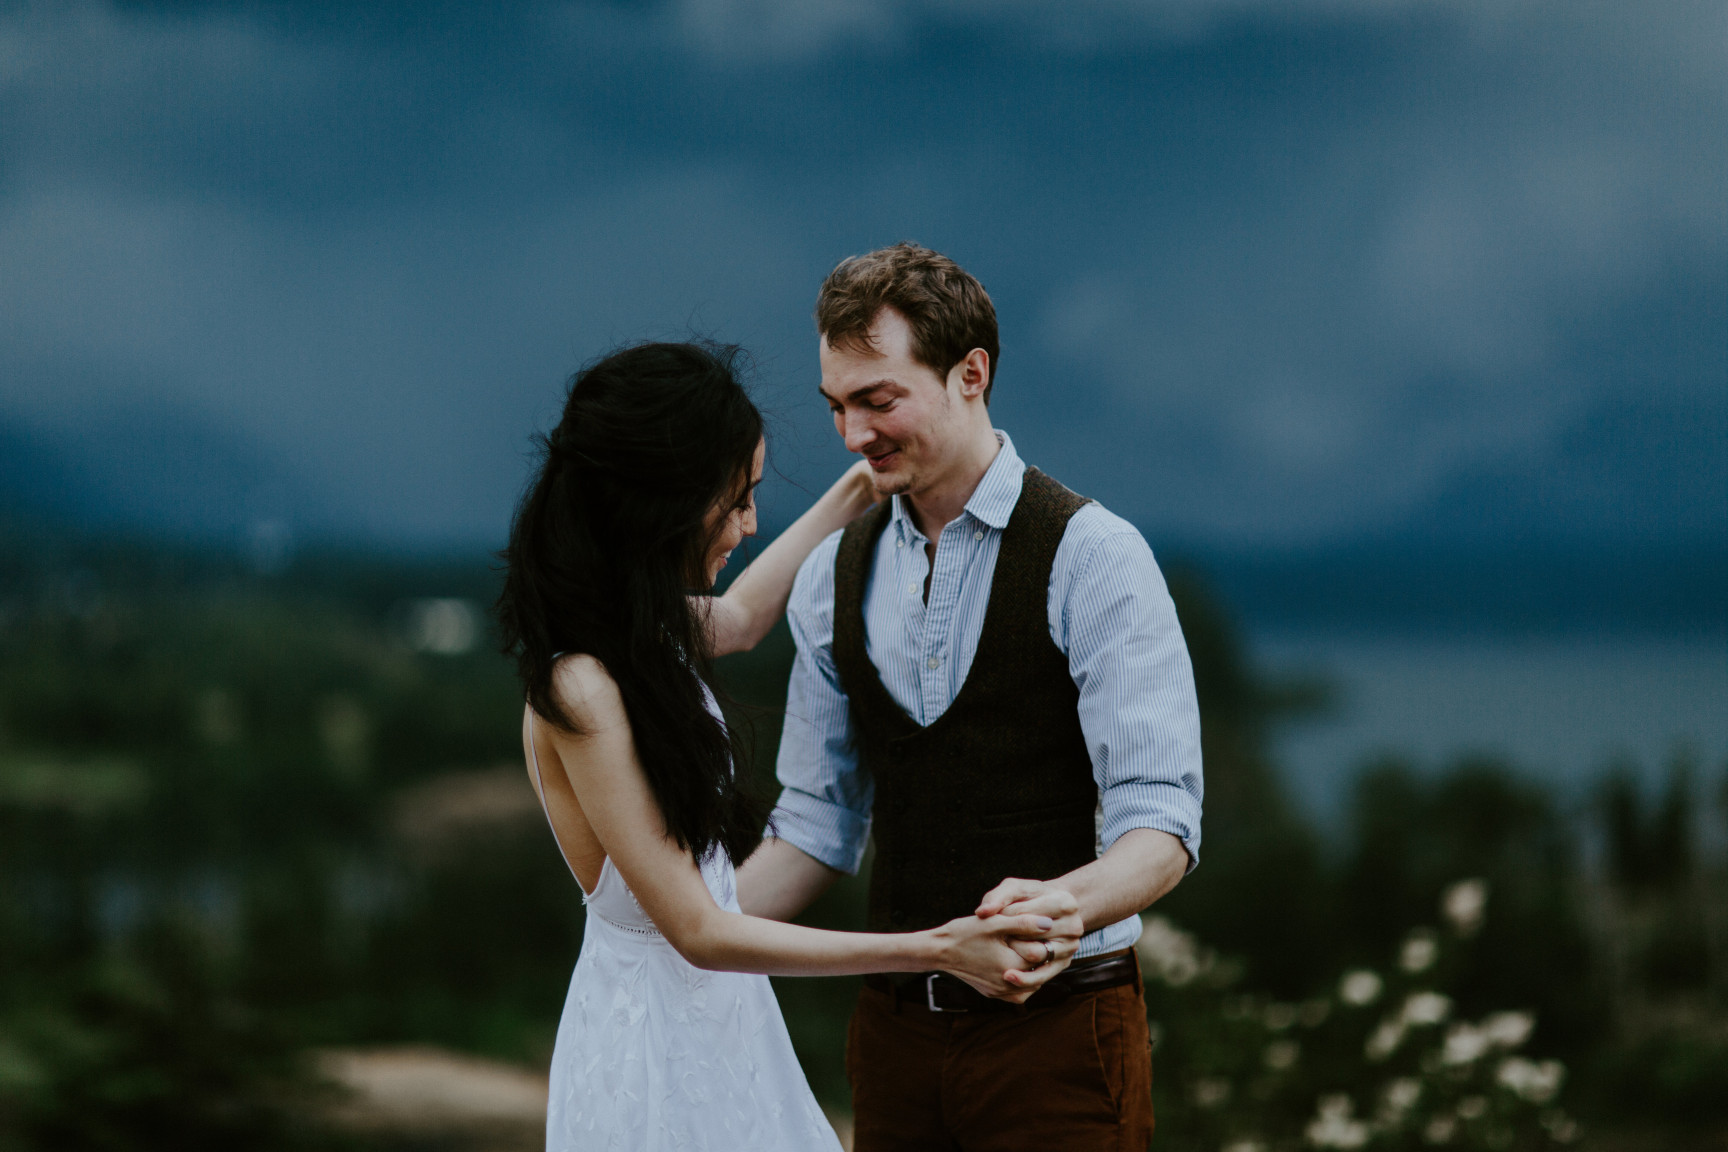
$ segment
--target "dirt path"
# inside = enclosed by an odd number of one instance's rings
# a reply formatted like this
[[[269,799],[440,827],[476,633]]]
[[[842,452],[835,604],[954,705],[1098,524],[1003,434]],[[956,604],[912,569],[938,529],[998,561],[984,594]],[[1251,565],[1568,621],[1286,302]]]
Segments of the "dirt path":
[[[451,1152],[526,1152],[543,1148],[548,1086],[546,1076],[532,1069],[427,1046],[325,1049],[315,1056],[321,1074],[343,1091],[343,1097],[330,1109],[329,1120],[340,1127],[417,1144],[432,1143]],[[851,1146],[850,1116],[830,1115],[845,1149]]]

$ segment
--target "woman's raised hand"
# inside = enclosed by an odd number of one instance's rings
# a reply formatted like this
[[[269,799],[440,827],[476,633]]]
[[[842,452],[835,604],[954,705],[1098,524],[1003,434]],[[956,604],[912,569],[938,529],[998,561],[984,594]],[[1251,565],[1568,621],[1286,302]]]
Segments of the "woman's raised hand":
[[[859,459],[846,470],[829,491],[838,498],[842,507],[850,513],[846,518],[846,523],[866,510],[882,498],[874,486],[872,473],[867,460]]]

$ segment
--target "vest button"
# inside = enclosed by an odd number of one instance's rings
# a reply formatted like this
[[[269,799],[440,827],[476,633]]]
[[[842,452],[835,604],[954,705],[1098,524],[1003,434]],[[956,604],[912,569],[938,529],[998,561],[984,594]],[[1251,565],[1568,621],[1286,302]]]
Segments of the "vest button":
[[[891,922],[897,926],[905,924],[907,917],[905,911],[900,909],[895,909],[891,914]]]

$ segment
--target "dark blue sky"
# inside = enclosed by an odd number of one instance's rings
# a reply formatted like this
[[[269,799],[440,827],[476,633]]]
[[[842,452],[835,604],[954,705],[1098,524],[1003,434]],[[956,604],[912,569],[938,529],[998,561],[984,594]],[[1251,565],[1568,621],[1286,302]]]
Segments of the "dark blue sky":
[[[1728,541],[1728,4],[1488,0],[998,0],[680,0],[556,5],[24,5],[0,17],[0,498],[104,520],[221,537],[281,517],[302,536],[336,535],[425,547],[496,544],[523,473],[527,433],[553,415],[567,372],[614,341],[698,331],[745,343],[759,356],[761,398],[779,415],[775,462],[795,481],[817,486],[845,462],[818,398],[809,310],[819,280],[839,257],[907,237],[950,252],[987,284],[1004,323],[996,412],[1027,457],[1166,539],[1204,547],[1306,546],[1385,536],[1478,542],[1721,545]],[[782,484],[767,494],[772,516],[802,497]]]

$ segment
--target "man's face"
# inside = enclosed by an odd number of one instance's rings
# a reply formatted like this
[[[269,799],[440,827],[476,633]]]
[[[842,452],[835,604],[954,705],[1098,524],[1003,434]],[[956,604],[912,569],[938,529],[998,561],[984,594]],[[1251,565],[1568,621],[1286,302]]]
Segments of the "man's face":
[[[879,312],[871,327],[872,345],[869,350],[831,346],[824,336],[820,343],[821,389],[833,413],[836,429],[850,451],[864,456],[870,463],[875,488],[884,495],[915,495],[941,480],[960,455],[964,433],[958,391],[933,369],[915,360],[911,354],[912,332],[900,312],[886,307]]]

